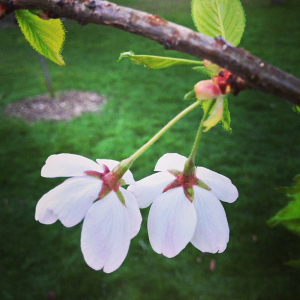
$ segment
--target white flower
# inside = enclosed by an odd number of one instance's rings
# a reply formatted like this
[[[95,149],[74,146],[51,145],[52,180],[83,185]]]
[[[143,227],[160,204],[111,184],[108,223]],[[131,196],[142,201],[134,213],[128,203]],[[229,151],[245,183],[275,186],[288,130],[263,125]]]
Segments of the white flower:
[[[196,173],[192,176],[186,177],[182,181],[182,171],[187,160],[185,157],[175,153],[173,154],[166,154],[160,158],[156,165],[155,170],[160,172],[147,177],[129,186],[128,190],[132,192],[138,201],[141,208],[145,208],[153,202],[149,213],[148,222],[148,230],[150,242],[155,252],[170,257],[174,257],[190,242],[197,248],[203,252],[218,253],[225,251],[229,238],[229,228],[225,212],[220,200],[231,203],[235,201],[238,196],[238,192],[236,188],[227,177],[202,167],[196,167]],[[204,188],[199,186],[199,178],[203,185],[208,185]],[[187,198],[189,193],[194,194],[192,199]]]
[[[44,224],[51,224],[59,220],[65,227],[71,227],[77,224],[84,218],[81,239],[81,248],[86,262],[92,269],[99,270],[103,268],[104,272],[109,273],[117,269],[123,262],[128,252],[130,241],[138,232],[140,228],[142,218],[135,198],[131,193],[120,186],[118,179],[111,170],[119,164],[118,161],[102,159],[98,159],[97,163],[82,156],[70,154],[60,154],[56,155],[51,155],[47,160],[41,172],[41,176],[50,178],[57,177],[71,177],[44,195],[38,202],[36,209],[35,219]],[[135,183],[131,172],[127,171],[122,178],[126,184]],[[93,202],[98,199],[101,197],[100,201]]]

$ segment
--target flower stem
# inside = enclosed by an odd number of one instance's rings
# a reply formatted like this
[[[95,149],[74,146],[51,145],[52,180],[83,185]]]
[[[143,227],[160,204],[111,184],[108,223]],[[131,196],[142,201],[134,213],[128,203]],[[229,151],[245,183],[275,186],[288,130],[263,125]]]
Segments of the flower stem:
[[[145,144],[127,159],[124,161],[126,161],[131,164],[143,153],[153,144],[171,127],[184,116],[191,111],[201,103],[197,101],[185,109],[170,121],[159,131]]]
[[[217,100],[213,100],[208,107],[203,116],[200,122],[195,140],[194,144],[189,157],[186,163],[185,168],[190,169],[193,167],[194,167],[194,161],[196,153],[200,140],[203,129],[203,124],[204,122],[207,118],[210,112],[216,101]],[[188,171],[187,169],[186,171]]]

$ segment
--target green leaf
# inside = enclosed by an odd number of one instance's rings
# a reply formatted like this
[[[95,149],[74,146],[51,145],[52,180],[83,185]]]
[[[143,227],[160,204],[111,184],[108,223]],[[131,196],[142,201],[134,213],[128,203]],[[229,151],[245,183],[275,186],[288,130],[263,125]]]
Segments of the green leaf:
[[[222,118],[223,112],[223,107],[224,103],[223,101],[223,97],[217,97],[216,100],[212,100],[213,101],[215,101],[215,103],[213,107],[211,108],[210,113],[208,117],[203,123],[203,124],[206,128],[202,131],[206,132],[209,131],[212,127],[216,126]],[[206,102],[211,101],[211,100],[207,100],[203,102]],[[208,106],[206,106],[205,111],[208,109]]]
[[[193,90],[189,91],[189,92],[185,94],[184,99],[185,100],[191,100],[196,98],[196,95],[194,90]]]
[[[243,34],[245,26],[245,16],[243,8],[241,4],[240,0],[192,0],[192,16],[196,27],[198,31],[207,35],[214,37],[222,36],[225,40],[236,46],[239,44]]]
[[[232,133],[232,130],[230,126],[231,121],[230,112],[228,106],[228,96],[225,96],[223,99],[223,113],[221,121],[224,129],[230,133]]]
[[[198,72],[208,76],[211,78],[214,74],[215,75],[212,71],[203,66],[196,66],[198,67],[193,67],[192,69]]]
[[[278,191],[282,193],[288,197],[295,198],[295,199],[300,198],[300,174],[298,175],[296,175],[293,180],[294,180],[294,185],[293,185],[290,187],[281,187],[277,188]]]
[[[150,69],[158,69],[165,68],[176,65],[202,65],[204,64],[200,61],[191,60],[175,58],[146,55],[136,55],[131,51],[127,51],[129,52],[124,52],[120,54],[119,61],[124,58],[128,58],[133,62],[137,64],[141,64]]]
[[[300,260],[293,260],[286,262],[285,265],[293,267],[300,268]]]
[[[65,66],[65,63],[60,53],[65,39],[65,32],[64,28],[60,19],[56,19],[44,20],[26,10],[16,10],[15,12],[17,20],[22,32],[29,43],[34,49],[42,55],[56,63],[62,66]]]
[[[267,222],[271,226],[275,226],[279,224],[283,225],[288,229],[300,235],[300,175],[297,175],[294,179],[295,182],[293,186],[290,187],[280,188],[280,191],[284,192],[286,196],[291,197],[293,200],[288,203],[288,205],[281,210],[273,217]]]
[[[300,114],[300,106],[295,105],[294,104],[293,109],[295,112]]]
[[[212,101],[216,101],[213,99],[211,100],[207,100],[201,101],[201,105],[204,112],[205,113],[206,113],[211,104]]]

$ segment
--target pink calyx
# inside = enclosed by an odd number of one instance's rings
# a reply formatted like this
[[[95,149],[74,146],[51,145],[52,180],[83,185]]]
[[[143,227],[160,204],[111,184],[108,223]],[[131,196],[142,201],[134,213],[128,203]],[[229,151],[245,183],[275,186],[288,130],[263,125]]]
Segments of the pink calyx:
[[[196,174],[192,173],[187,175],[182,172],[175,170],[168,170],[171,174],[175,176],[175,180],[170,183],[164,188],[163,192],[165,192],[171,189],[177,188],[178,187],[182,187],[186,196],[189,200],[191,202],[193,202],[194,197],[194,193],[193,186],[198,186],[207,189],[207,190],[211,190],[205,183],[198,178],[197,178]]]
[[[98,178],[103,182],[101,189],[98,196],[97,200],[101,200],[102,199],[108,194],[112,191],[118,193],[120,186],[120,180],[113,170],[111,172],[109,169],[106,165],[103,165],[104,170],[102,173],[95,171],[85,171],[84,173],[87,175]],[[121,200],[120,198],[121,202],[124,202]]]

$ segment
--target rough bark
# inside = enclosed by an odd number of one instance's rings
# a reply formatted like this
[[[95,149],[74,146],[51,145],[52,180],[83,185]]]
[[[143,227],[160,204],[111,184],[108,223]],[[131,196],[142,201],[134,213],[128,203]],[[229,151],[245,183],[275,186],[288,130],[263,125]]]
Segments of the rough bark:
[[[165,48],[175,50],[192,55],[201,59],[205,58],[223,67],[228,69],[243,79],[248,87],[283,98],[293,104],[300,105],[300,80],[293,76],[252,55],[243,49],[234,47],[225,41],[219,38],[214,38],[198,33],[187,28],[167,21],[156,15],[117,5],[111,2],[95,0],[26,0],[0,0],[0,4],[7,4],[7,10],[38,8],[48,12],[51,17],[65,17],[76,21],[83,25],[90,23],[98,24],[115,27],[135,34],[140,35],[164,45]]]

